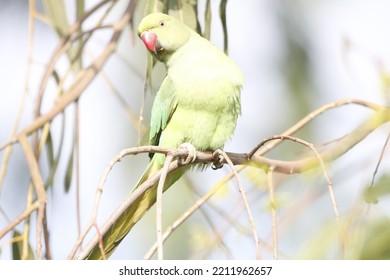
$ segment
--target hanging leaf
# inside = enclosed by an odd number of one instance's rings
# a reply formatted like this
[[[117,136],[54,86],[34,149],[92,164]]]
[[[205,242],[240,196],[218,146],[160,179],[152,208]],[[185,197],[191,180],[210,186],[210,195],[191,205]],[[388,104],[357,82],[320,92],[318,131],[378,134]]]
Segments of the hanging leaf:
[[[70,158],[67,165],[65,177],[65,192],[68,192],[70,189],[71,184],[72,180],[73,171],[74,157],[74,150],[72,147],[72,151],[70,157]]]
[[[164,1],[160,0],[149,0],[146,5],[146,14],[149,14],[155,12],[163,12],[164,10]]]
[[[51,135],[51,134],[50,130],[47,137],[46,145],[46,149],[48,162],[49,166],[52,166],[54,162],[54,158],[53,143]]]
[[[66,11],[67,11],[65,1],[63,0],[58,0],[54,1],[50,0],[42,0],[42,4],[44,9],[45,14],[49,19],[52,27],[59,37],[62,38],[68,31],[70,27]],[[80,41],[74,43],[67,51],[67,55],[69,60],[72,65],[72,69],[75,73],[79,72],[82,68],[82,63],[80,47],[84,44]],[[84,9],[84,1],[82,0],[80,1],[76,1],[76,15],[78,16],[83,13]]]
[[[14,230],[13,235],[13,239],[16,240],[16,241],[12,243],[12,256],[13,260],[20,260],[22,259],[23,249],[23,245],[22,234],[18,231]],[[32,248],[29,243],[28,246],[28,252],[27,259],[30,260],[34,260],[35,258]]]
[[[54,158],[53,143],[53,142],[50,130],[47,137],[45,148],[46,146],[46,151],[48,162],[48,164],[50,168],[49,174],[45,181],[45,190],[53,185],[53,180],[57,166],[58,165],[56,159]]]
[[[58,35],[60,37],[64,36],[68,30],[69,29],[69,25],[66,13],[66,6],[64,0],[59,0],[55,1],[49,0],[42,0],[42,4],[45,12],[45,14],[50,20],[52,27]]]
[[[220,4],[219,11],[221,21],[223,30],[224,49],[224,51],[227,55],[228,53],[228,36],[226,18],[226,10],[227,0],[222,0]]]
[[[167,0],[169,1],[165,1],[168,3],[166,7],[166,13],[179,19],[194,30],[200,33],[200,27],[197,16],[197,1],[193,0]]]
[[[379,198],[386,195],[390,194],[390,176],[386,175],[383,175],[374,185],[367,188],[364,194],[365,202],[375,204],[379,202]]]
[[[203,35],[203,37],[209,40],[210,40],[211,26],[211,13],[210,0],[207,0],[205,11],[205,25]]]
[[[75,0],[76,10],[76,19],[78,20],[84,15],[85,9],[85,1],[83,0]]]
[[[56,156],[54,156],[54,154],[51,133],[49,132],[47,141],[46,145],[48,157],[48,161],[50,168],[49,174],[45,181],[45,187],[46,189],[53,186],[54,182],[54,179],[58,166],[61,156],[62,149],[64,140],[65,128],[65,111],[60,115],[62,119],[61,129],[60,140]]]
[[[160,12],[168,14],[175,17],[179,19],[196,31],[200,34],[201,32],[200,27],[197,16],[197,0],[149,0],[146,6],[146,10],[147,14],[154,12]]]

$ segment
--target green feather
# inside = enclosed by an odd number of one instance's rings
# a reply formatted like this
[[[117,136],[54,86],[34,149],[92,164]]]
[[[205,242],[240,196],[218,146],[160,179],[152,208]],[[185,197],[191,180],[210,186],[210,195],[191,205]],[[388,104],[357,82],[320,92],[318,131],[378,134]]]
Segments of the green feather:
[[[241,111],[240,100],[240,93],[243,82],[243,78],[240,70],[224,53],[215,47],[211,43],[171,16],[159,13],[154,13],[145,17],[141,22],[138,29],[138,33],[141,38],[157,38],[155,50],[150,52],[167,66],[167,75],[158,92],[153,105],[150,128],[150,144],[170,148],[176,148],[186,142],[190,143],[198,150],[212,150],[223,148],[224,144],[233,134],[236,124],[237,118]],[[111,254],[132,228],[154,204],[156,200],[157,183],[132,203],[127,210],[103,235],[104,248],[107,258]],[[143,175],[132,191],[163,167],[165,160],[165,156],[161,154],[155,154]],[[183,167],[167,175],[165,190],[181,177],[188,167]],[[102,257],[99,247],[96,243],[94,247],[88,254],[87,259],[101,259]],[[144,32],[152,32],[155,36],[143,36]]]

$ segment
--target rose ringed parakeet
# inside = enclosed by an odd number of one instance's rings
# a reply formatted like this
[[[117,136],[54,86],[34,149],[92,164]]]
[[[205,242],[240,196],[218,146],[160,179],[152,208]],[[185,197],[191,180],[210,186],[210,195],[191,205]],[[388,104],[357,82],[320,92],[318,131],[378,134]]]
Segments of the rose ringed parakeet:
[[[240,70],[226,55],[182,22],[168,15],[160,13],[152,13],[143,18],[138,28],[138,34],[148,50],[156,59],[164,63],[167,69],[167,74],[158,91],[152,108],[149,140],[151,145],[156,145],[169,148],[176,148],[185,143],[189,143],[197,150],[203,151],[220,149],[233,134],[238,116],[241,110],[240,101],[240,93],[243,82],[243,78]],[[111,254],[131,229],[156,201],[156,184],[132,203],[127,210],[103,235],[104,250],[107,257]],[[154,154],[146,170],[134,189],[144,182],[164,166],[165,156],[161,154]],[[175,181],[179,179],[188,168],[186,165],[167,175],[164,190],[168,189]],[[89,259],[102,259],[101,251],[96,243],[87,256],[82,257]]]

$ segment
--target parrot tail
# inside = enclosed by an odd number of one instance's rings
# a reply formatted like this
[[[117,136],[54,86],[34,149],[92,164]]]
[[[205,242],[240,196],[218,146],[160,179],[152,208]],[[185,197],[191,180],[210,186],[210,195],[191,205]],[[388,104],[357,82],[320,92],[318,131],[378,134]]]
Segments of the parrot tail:
[[[115,250],[120,243],[133,227],[156,202],[156,194],[158,182],[138,197],[128,207],[116,220],[109,228],[102,233],[102,234],[105,255],[107,259]],[[133,189],[132,192],[162,168],[161,160],[158,160],[158,157],[154,156],[150,162],[146,170],[138,182]],[[96,235],[90,243],[92,248],[90,250],[86,249],[86,253],[77,257],[80,259],[97,260],[104,259],[101,251],[99,247],[99,239]],[[187,168],[182,167],[168,174],[165,183],[164,192],[183,175]]]

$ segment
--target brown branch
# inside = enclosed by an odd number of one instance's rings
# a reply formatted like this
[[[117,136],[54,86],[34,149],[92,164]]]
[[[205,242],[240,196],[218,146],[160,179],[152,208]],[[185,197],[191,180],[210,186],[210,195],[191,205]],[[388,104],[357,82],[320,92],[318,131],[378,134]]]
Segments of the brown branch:
[[[360,142],[374,130],[385,123],[390,122],[390,108],[384,107],[380,109],[356,128],[327,150],[319,154],[324,162],[329,162],[338,158],[347,152]],[[250,160],[250,154],[246,154],[246,157],[241,154],[228,154],[234,164],[253,166],[267,171],[269,167],[274,166],[274,172],[288,174],[301,173],[318,165],[315,163],[318,161],[316,157],[309,157],[293,161],[282,161],[269,159],[265,157],[257,155],[257,153],[253,155],[252,160]]]
[[[80,73],[78,77],[68,91],[62,95],[49,111],[43,115],[35,119],[31,124],[26,127],[16,136],[9,142],[1,146],[0,150],[8,146],[16,143],[21,135],[28,135],[44,126],[47,122],[51,122],[57,115],[65,110],[67,106],[76,101],[81,95],[90,83],[91,83],[102,68],[108,59],[114,52],[123,30],[131,18],[135,5],[135,1],[130,1],[130,2],[119,22],[115,24],[113,28],[114,32],[109,42],[106,47],[102,52],[89,67],[82,71]]]
[[[222,157],[227,163],[231,169],[233,174],[234,174],[235,180],[237,184],[242,197],[243,202],[245,207],[252,230],[252,234],[254,239],[255,245],[256,259],[261,259],[260,249],[259,245],[259,241],[257,233],[256,224],[255,224],[251,209],[250,208],[246,194],[245,189],[243,188],[237,172],[232,161],[231,161],[229,157],[225,152],[221,150],[217,150],[214,154],[215,156],[215,153],[222,155]]]
[[[292,135],[309,123],[315,118],[321,115],[327,111],[335,108],[348,105],[353,104],[365,107],[370,109],[374,111],[379,111],[386,108],[377,104],[362,100],[355,99],[351,98],[352,99],[344,99],[335,101],[324,105],[310,113],[295,124],[285,131],[280,134],[283,135]],[[259,151],[258,151],[260,147],[256,146],[249,154],[250,159],[256,152],[256,155],[264,155],[269,151],[283,141],[281,140],[275,141],[265,146]]]
[[[288,140],[304,145],[312,150],[316,157],[322,170],[324,176],[327,182],[330,195],[337,224],[341,230],[339,217],[339,213],[334,193],[332,183],[326,171],[324,162],[317,150],[315,149],[314,145],[296,137],[279,135],[281,136],[275,136],[268,138],[260,143],[258,146],[260,147],[267,142],[278,139],[279,140]],[[272,210],[272,216],[274,231],[274,255],[277,260],[277,231],[276,216],[274,198],[273,190],[272,175],[274,167],[270,167],[269,172],[270,173],[268,178],[270,187],[269,190],[270,194],[270,198]],[[340,230],[340,242],[342,250],[343,253],[344,244],[343,239],[343,235]]]
[[[39,87],[36,105],[35,106],[35,115],[37,118],[40,114],[39,110],[40,110],[43,95],[47,84],[54,71],[55,64],[59,59],[63,53],[67,51],[71,44],[72,40],[77,40],[77,36],[81,36],[79,31],[83,22],[91,15],[97,10],[108,2],[112,2],[109,0],[103,0],[97,4],[88,11],[83,14],[83,16],[70,27],[68,32],[63,36],[59,42],[57,48],[53,52],[48,64],[46,67],[46,70]],[[76,38],[72,37],[76,34]]]
[[[269,196],[271,208],[272,223],[273,235],[273,249],[274,259],[277,260],[278,258],[278,228],[277,219],[276,206],[274,192],[273,173],[274,175],[273,168],[272,166],[268,171],[267,174],[268,182]]]
[[[23,150],[30,170],[30,174],[36,191],[37,197],[39,204],[38,208],[37,227],[37,259],[42,259],[41,249],[42,251],[42,237],[44,218],[46,203],[47,203],[46,192],[44,188],[44,182],[40,172],[38,163],[34,155],[34,153],[25,135],[20,135],[19,141],[21,145]]]
[[[215,186],[209,191],[204,195],[199,198],[190,208],[186,211],[170,226],[166,229],[162,236],[163,240],[163,242],[165,242],[171,234],[193,214],[206,202],[223,186],[223,184],[219,184]],[[152,256],[157,250],[157,242],[155,242],[144,256],[144,259],[150,259]]]
[[[307,170],[318,166],[320,157],[323,162],[332,161],[344,154],[361,141],[371,132],[383,124],[390,121],[390,109],[377,105],[373,106],[369,105],[378,112],[375,113],[354,130],[335,144],[325,152],[319,153],[314,156],[292,161],[285,161],[268,159],[252,151],[250,154],[226,153],[233,165],[244,165],[256,167],[267,171],[272,168],[273,172],[290,174],[295,173],[301,173]],[[107,231],[132,203],[155,184],[157,183],[162,173],[160,170],[136,189],[123,204],[119,207],[102,227],[99,232],[100,236],[104,236]],[[172,150],[164,148],[151,146],[142,146],[144,147],[133,148],[122,151],[115,159],[115,163],[128,154],[149,153],[149,152],[166,154],[170,153],[174,153],[176,157],[184,157],[188,155],[188,151],[182,149]],[[192,163],[214,163],[215,158],[212,152],[206,152],[196,151],[196,160]],[[91,249],[99,242],[99,237],[95,236],[92,240],[77,258],[82,259],[86,257]],[[100,186],[102,187],[110,171],[114,164],[110,164],[103,174]],[[179,167],[176,160],[169,167],[169,172],[171,172]],[[73,258],[78,248],[76,246],[69,257]],[[224,163],[228,163],[225,157]],[[248,156],[252,154],[252,159]],[[262,146],[261,144],[256,150]],[[77,243],[81,244],[82,241]]]
[[[162,173],[158,183],[157,189],[156,206],[156,220],[157,244],[158,260],[163,260],[163,248],[162,227],[162,199],[164,188],[165,181],[168,173],[169,167],[172,162],[174,158],[173,154],[169,153],[166,157],[166,159],[164,165],[162,169]]]
[[[31,215],[31,213],[32,213],[38,209],[40,202],[37,200],[33,203],[27,208],[17,217],[12,221],[1,231],[0,232],[0,239],[4,237],[7,233],[11,231],[20,223]]]
[[[34,35],[35,26],[34,21],[34,15],[36,12],[35,4],[35,0],[30,0],[29,3],[28,26],[27,52],[27,64],[24,77],[23,93],[19,107],[17,111],[16,118],[13,125],[9,139],[11,141],[15,137],[24,109],[26,99],[28,95],[29,89],[29,79],[31,70],[33,49]],[[0,190],[1,190],[4,178],[7,172],[8,163],[12,152],[12,146],[8,146],[4,154],[2,163],[0,169]]]

